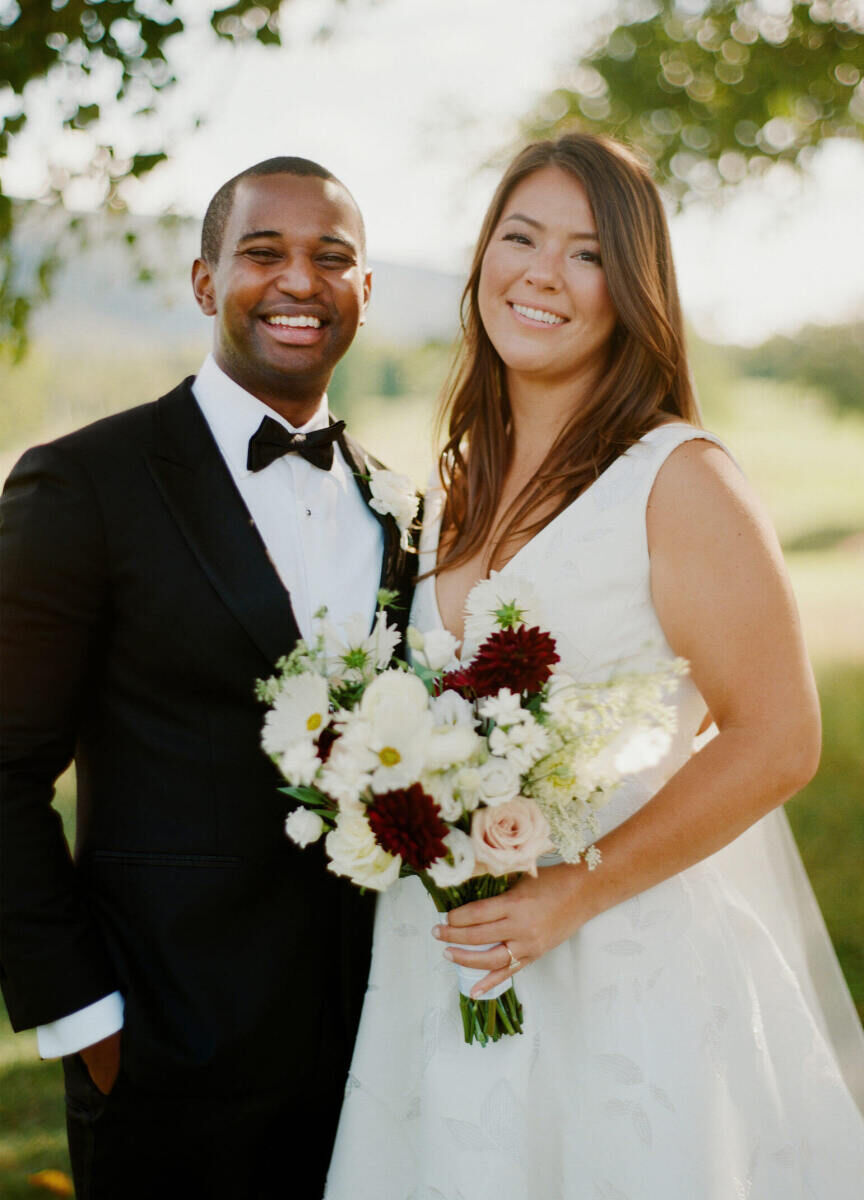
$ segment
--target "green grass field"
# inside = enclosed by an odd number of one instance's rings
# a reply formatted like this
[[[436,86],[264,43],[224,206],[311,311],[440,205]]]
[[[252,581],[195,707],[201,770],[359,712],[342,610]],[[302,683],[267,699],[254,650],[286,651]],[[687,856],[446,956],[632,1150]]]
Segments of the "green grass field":
[[[864,1016],[864,890],[861,886],[861,864],[864,859],[864,668],[864,494],[864,419],[833,417],[819,397],[767,382],[723,380],[713,374],[703,392],[706,398],[706,423],[725,438],[763,497],[781,534],[801,610],[807,641],[816,666],[824,717],[824,750],[821,768],[813,782],[787,806],[796,837],[859,1010]],[[33,1034],[14,1035],[0,1012],[0,1199],[11,1200],[39,1195],[27,1177],[46,1168],[67,1170],[59,1065],[38,1063]],[[432,399],[420,396],[356,398],[350,409],[352,431],[385,461],[424,482],[432,461]],[[62,807],[71,810],[71,781],[62,782]]]

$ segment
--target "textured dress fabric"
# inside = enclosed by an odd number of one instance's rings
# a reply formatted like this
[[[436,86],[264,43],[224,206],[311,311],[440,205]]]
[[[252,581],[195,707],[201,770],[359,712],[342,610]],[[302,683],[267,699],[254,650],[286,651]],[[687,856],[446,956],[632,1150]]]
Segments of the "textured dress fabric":
[[[372,969],[326,1194],[329,1200],[525,1200],[529,1197],[614,1200],[860,1200],[864,1178],[864,1120],[844,1080],[812,995],[758,913],[716,855],[600,915],[515,977],[525,1013],[524,1033],[484,1047],[463,1043],[454,972],[430,932],[438,917],[417,879],[402,880],[378,900]],[[503,573],[527,577],[541,598],[542,623],[556,638],[564,669],[582,680],[600,680],[673,657],[652,606],[645,512],[656,474],[672,450],[691,438],[717,439],[689,426],[674,423],[649,432],[511,559]],[[601,813],[601,834],[632,815],[687,760],[706,710],[693,681],[683,678],[674,697],[679,727],[665,760],[626,784]],[[433,578],[418,585],[412,621],[420,629],[440,628]],[[428,495],[420,571],[434,565],[442,497]]]

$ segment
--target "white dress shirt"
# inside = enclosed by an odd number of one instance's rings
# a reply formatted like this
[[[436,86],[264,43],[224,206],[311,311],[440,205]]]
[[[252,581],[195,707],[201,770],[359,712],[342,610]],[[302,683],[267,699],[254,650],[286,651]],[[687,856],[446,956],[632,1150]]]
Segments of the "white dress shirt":
[[[325,606],[331,619],[339,625],[359,611],[371,627],[374,619],[383,553],[383,530],[363,497],[337,444],[334,448],[334,462],[327,472],[290,453],[255,473],[246,468],[249,441],[266,415],[293,432],[326,428],[330,421],[326,395],[314,416],[299,430],[224,374],[209,354],[191,388],[242,498],[260,534],[277,573],[290,595],[290,602],[302,637],[311,637],[313,615]],[[36,1029],[41,1058],[69,1055],[123,1028],[123,999],[118,991],[76,1012]]]

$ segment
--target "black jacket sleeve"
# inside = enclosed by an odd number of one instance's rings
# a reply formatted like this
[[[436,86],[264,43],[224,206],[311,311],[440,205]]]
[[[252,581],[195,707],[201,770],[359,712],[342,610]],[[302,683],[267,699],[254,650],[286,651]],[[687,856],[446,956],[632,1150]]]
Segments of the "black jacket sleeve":
[[[72,760],[80,721],[86,718],[88,698],[109,631],[109,580],[102,522],[92,485],[72,454],[55,445],[31,449],[12,471],[0,502],[0,979],[14,1029],[47,1023],[74,1012],[117,988],[117,982],[98,929],[91,916],[52,800],[55,780]]]

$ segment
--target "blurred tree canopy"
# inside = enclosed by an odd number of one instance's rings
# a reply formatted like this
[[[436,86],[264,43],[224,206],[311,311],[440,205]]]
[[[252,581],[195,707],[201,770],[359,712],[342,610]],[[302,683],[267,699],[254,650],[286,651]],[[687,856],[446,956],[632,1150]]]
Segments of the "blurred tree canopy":
[[[8,154],[11,140],[25,132],[33,110],[45,95],[38,84],[45,80],[50,91],[57,128],[94,134],[95,148],[87,165],[78,170],[48,162],[46,187],[39,205],[62,210],[64,192],[72,182],[87,180],[94,185],[107,211],[124,212],[123,184],[129,178],[141,178],[166,158],[164,125],[159,121],[159,99],[177,82],[166,55],[166,44],[193,23],[181,17],[175,0],[0,0],[0,159]],[[39,254],[22,253],[12,235],[26,218],[28,204],[14,202],[0,185],[0,345],[16,359],[25,349],[28,321],[34,304],[50,293],[52,273],[75,246],[81,227],[74,217],[59,217],[53,247]],[[232,3],[203,3],[195,17],[196,27],[206,26],[216,37],[237,44],[253,40],[263,44],[280,45],[278,14],[282,0],[238,0]],[[110,136],[123,119],[124,144],[121,148]],[[126,241],[134,244],[135,234],[126,232]]]
[[[751,350],[741,351],[737,357],[739,368],[748,375],[774,378],[824,390],[838,410],[864,412],[864,323],[858,322],[846,325],[829,327],[807,326],[791,337],[777,336]]]
[[[677,3],[637,0],[622,7],[620,21],[574,69],[568,83],[547,96],[529,123],[530,134],[550,137],[572,125],[624,139],[641,150],[653,165],[656,177],[676,199],[713,192],[725,184],[735,184],[781,160],[802,166],[819,142],[830,137],[860,137],[864,124],[864,9],[851,0],[681,0]]]
[[[799,164],[824,138],[860,136],[864,126],[864,15],[856,0],[669,0],[624,0],[613,19],[618,22],[574,68],[569,84],[550,93],[529,124],[531,135],[555,133],[571,122],[630,140],[653,161],[658,176],[678,198],[709,193],[783,160]],[[0,157],[6,155],[14,138],[25,135],[30,118],[49,92],[59,128],[94,138],[95,151],[80,170],[48,162],[46,187],[37,204],[58,210],[52,246],[36,254],[20,235],[32,202],[16,202],[0,188],[0,347],[17,359],[26,347],[28,321],[35,304],[50,293],[52,275],[83,237],[81,223],[62,209],[69,186],[89,180],[106,212],[125,211],[124,182],[144,176],[166,157],[166,134],[159,103],[176,82],[165,46],[193,25],[232,43],[280,44],[279,11],[292,0],[238,0],[218,5],[206,0],[198,8],[172,0],[0,0]],[[127,230],[124,238],[134,247],[135,234]],[[112,133],[122,128],[123,145]]]

